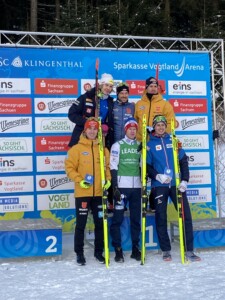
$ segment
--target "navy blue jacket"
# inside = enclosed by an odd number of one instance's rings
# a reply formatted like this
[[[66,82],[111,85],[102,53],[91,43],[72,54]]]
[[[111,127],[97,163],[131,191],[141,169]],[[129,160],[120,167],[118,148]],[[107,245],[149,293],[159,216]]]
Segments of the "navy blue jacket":
[[[84,129],[84,125],[88,117],[95,117],[95,110],[96,106],[95,97],[95,88],[94,88],[79,96],[69,109],[68,113],[68,117],[70,121],[76,124],[73,131],[69,144],[69,148],[78,143],[81,134]],[[109,131],[106,137],[106,145],[109,150],[114,141],[113,131],[114,133],[113,124],[113,98],[109,95],[108,98],[102,101],[107,101],[107,107],[103,108],[108,110],[104,115],[106,115],[106,119],[102,119],[102,124],[107,124],[109,127]],[[101,106],[101,101],[100,103]]]
[[[173,156],[172,139],[170,135],[166,133],[164,137],[158,137],[154,135],[154,131],[150,135],[150,139],[147,145],[147,171],[148,175],[152,180],[151,187],[164,186],[175,186],[175,178],[174,163]],[[189,178],[189,174],[188,159],[185,152],[182,148],[178,151],[180,170],[180,179],[188,182]],[[169,168],[172,172],[172,180],[170,184],[162,184],[156,180],[156,174],[165,174],[165,168]]]
[[[134,103],[126,102],[127,103],[122,103],[117,99],[118,100],[114,102],[113,114],[114,122],[114,142],[116,142],[124,138],[125,135],[124,126],[128,118],[130,118],[134,116],[134,113],[135,107]]]

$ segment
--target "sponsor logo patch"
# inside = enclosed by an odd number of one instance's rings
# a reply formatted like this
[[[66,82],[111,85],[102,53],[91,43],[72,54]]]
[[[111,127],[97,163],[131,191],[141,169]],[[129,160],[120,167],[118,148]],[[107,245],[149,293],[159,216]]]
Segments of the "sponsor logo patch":
[[[87,202],[83,202],[82,201],[81,206],[83,209],[87,208]]]
[[[82,155],[89,155],[89,152],[82,152]]]

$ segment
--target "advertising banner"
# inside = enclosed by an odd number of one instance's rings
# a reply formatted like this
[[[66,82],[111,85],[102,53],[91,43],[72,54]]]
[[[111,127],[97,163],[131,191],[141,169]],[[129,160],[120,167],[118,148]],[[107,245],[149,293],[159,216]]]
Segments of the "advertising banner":
[[[70,107],[80,95],[95,84],[95,61],[99,58],[99,77],[104,73],[112,74],[116,84],[125,80],[130,85],[130,96],[129,101],[134,102],[140,99],[145,88],[145,80],[151,76],[155,76],[158,67],[160,90],[165,101],[169,101],[173,106],[176,116],[176,132],[189,158],[190,174],[190,183],[188,187],[188,199],[192,205],[205,205],[198,215],[202,217],[216,214],[215,180],[212,129],[210,67],[210,55],[206,53],[178,52],[158,52],[91,50],[19,48],[0,48],[0,171],[1,175],[0,184],[1,197],[0,202],[0,219],[10,218],[9,212],[19,213],[17,218],[52,218],[62,223],[64,230],[69,228],[75,219],[74,184],[67,177],[64,170],[64,160],[68,150],[68,144],[75,124],[69,121],[67,113]],[[5,203],[6,199],[19,199],[12,202],[7,208]],[[115,87],[111,95],[116,99]],[[20,207],[24,203],[24,210]]]

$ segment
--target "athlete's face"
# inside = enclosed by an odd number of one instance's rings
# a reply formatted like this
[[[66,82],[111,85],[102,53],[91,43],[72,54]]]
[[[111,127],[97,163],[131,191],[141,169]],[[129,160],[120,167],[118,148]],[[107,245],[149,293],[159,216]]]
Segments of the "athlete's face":
[[[97,139],[96,138],[98,133],[98,129],[96,127],[92,126],[92,127],[87,128],[85,132],[88,139],[93,140]]]
[[[156,134],[160,136],[164,134],[166,130],[166,126],[164,122],[160,122],[156,124],[154,128]]]
[[[128,99],[129,94],[127,90],[123,90],[125,91],[121,91],[118,95],[118,99],[123,103],[125,103],[129,100]]]
[[[113,88],[113,85],[112,84],[104,83],[106,84],[102,84],[101,89],[101,90],[104,95],[108,95],[112,92]]]
[[[151,84],[147,87],[147,93],[151,94],[155,94],[153,95],[158,94],[158,85],[153,83]]]
[[[129,127],[126,132],[126,136],[130,139],[135,139],[136,138],[137,130],[135,126],[131,126],[133,127]]]

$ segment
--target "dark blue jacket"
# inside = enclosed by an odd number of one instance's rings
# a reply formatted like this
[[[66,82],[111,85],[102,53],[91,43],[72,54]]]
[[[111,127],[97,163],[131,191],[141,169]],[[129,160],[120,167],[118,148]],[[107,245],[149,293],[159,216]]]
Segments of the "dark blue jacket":
[[[127,103],[122,103],[117,99],[114,103],[113,113],[114,123],[114,142],[116,142],[124,138],[125,135],[124,126],[128,118],[130,118],[134,116],[134,113],[135,107],[134,103],[126,102]]]
[[[170,135],[166,133],[164,137],[159,137],[155,136],[153,131],[150,135],[150,139],[147,145],[147,171],[148,175],[152,180],[151,187],[164,186],[175,186],[175,178],[174,163],[173,156],[172,139]],[[180,180],[184,180],[188,182],[189,178],[189,174],[188,159],[186,153],[182,148],[178,151],[180,170]],[[170,184],[162,184],[156,180],[156,174],[165,174],[165,168],[168,168],[172,170],[172,180]]]
[[[78,143],[81,134],[84,129],[84,125],[87,119],[87,118],[95,116],[95,110],[96,106],[95,99],[95,88],[94,88],[79,96],[69,109],[68,113],[68,117],[70,121],[76,124],[73,131],[69,144],[69,148]],[[110,148],[114,141],[113,131],[114,133],[113,124],[113,98],[109,95],[108,98],[102,101],[107,101],[107,105],[103,105],[101,108],[101,99],[100,102],[100,112],[102,112],[104,117],[102,120],[102,124],[107,124],[109,127],[108,135],[106,137],[106,147]]]

